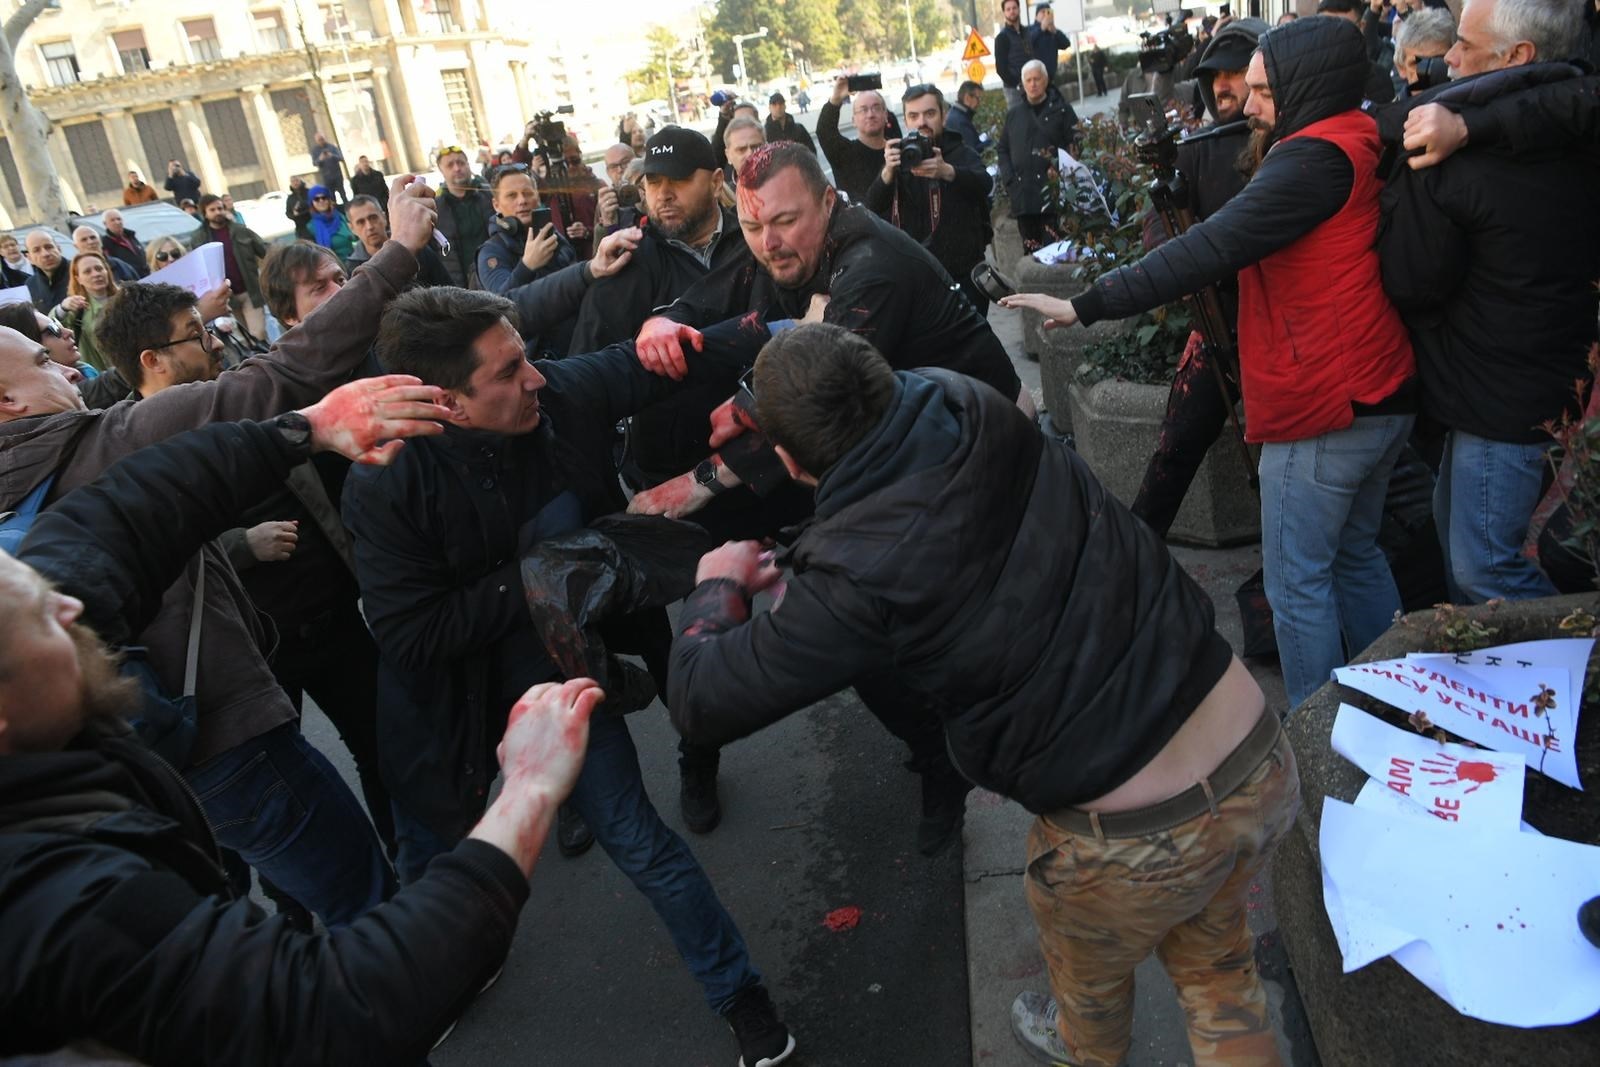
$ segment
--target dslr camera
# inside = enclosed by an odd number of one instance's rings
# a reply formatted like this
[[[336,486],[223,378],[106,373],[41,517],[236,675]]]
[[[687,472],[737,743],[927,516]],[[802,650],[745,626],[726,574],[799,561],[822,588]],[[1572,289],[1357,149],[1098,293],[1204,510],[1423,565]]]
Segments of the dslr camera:
[[[901,165],[908,170],[934,158],[934,149],[930,140],[919,131],[914,130],[905,134],[899,142]]]
[[[1139,63],[1141,72],[1146,73],[1170,74],[1181,60],[1183,51],[1181,42],[1175,39],[1171,29],[1163,29],[1153,33],[1147,31],[1140,33]]]

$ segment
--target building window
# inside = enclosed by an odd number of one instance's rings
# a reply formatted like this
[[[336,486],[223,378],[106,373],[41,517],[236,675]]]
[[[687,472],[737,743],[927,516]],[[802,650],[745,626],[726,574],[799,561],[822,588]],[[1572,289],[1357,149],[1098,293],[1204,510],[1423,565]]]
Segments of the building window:
[[[80,70],[73,46],[69,40],[40,44],[41,51],[52,86],[64,86],[78,82]]]
[[[241,99],[236,96],[223,99],[203,101],[201,106],[219,162],[227,169],[256,166],[259,161]]]
[[[281,11],[255,12],[253,16],[257,46],[263,52],[287,51],[291,46],[289,35],[284,25],[283,17]]]
[[[142,28],[115,32],[112,36],[114,47],[117,52],[122,71],[129,74],[150,70],[150,58]]]
[[[440,70],[440,76],[444,87],[447,106],[457,138],[462,144],[477,145],[480,139],[468,75],[466,69]]]
[[[423,9],[424,14],[431,14],[436,21],[439,32],[448,33],[460,32],[461,27],[457,19],[454,0],[424,0]]]
[[[334,3],[321,5],[321,11],[325,36],[331,42],[348,42],[353,40],[355,25],[346,12],[342,3]]]
[[[193,62],[213,62],[223,59],[213,20],[209,18],[184,21],[182,25],[188,44]]]

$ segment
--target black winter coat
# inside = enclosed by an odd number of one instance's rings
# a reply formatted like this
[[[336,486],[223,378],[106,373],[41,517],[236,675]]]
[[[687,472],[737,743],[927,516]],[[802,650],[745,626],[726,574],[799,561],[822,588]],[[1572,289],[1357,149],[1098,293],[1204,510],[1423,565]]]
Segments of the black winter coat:
[[[1074,110],[1051,85],[1044,101],[1037,109],[1024,99],[1007,111],[998,146],[998,163],[1000,182],[1010,198],[1010,213],[1012,217],[1045,213],[1051,207],[1047,202],[1049,170],[1057,165],[1057,149],[1071,150],[1075,140],[1078,120]]]
[[[595,282],[584,297],[570,347],[573,353],[596,351],[609,345],[632,340],[651,313],[678,298],[709,272],[693,255],[668,243],[647,227],[627,269]],[[686,389],[636,414],[630,422],[628,442],[629,459],[644,484],[657,484],[685,472],[709,454],[709,419],[711,412],[736,390],[737,374],[711,377],[705,384]],[[722,232],[711,254],[712,270],[749,254],[735,212],[722,209]]]
[[[661,312],[676,321],[700,327],[755,311],[766,321],[804,317],[813,294],[828,294],[831,298],[823,319],[867,338],[897,370],[931,364],[975,377],[1014,400],[1022,388],[1010,360],[997,337],[934,257],[914,240],[860,206],[835,205],[823,260],[810,281],[795,290],[781,287],[758,265],[745,244],[742,255],[717,268]]]
[[[1154,533],[1107,493],[1073,451],[1041,436],[1013,403],[957,375],[930,370],[899,374],[895,400],[874,431],[824,475],[817,489],[817,519],[795,542],[783,607],[750,618],[748,600],[729,580],[701,583],[683,605],[668,689],[673,722],[690,742],[720,745],[744,736],[892,664],[895,679],[941,717],[953,761],[968,779],[1042,813],[1101,795],[1129,779],[1160,751],[1228,668],[1231,650],[1214,629],[1212,606]]]
[[[979,155],[965,144],[960,134],[947,129],[937,146],[956,173],[950,181],[918,177],[903,166],[897,168],[892,185],[882,182],[881,170],[867,191],[865,203],[869,209],[922,244],[957,282],[968,277],[973,266],[983,260],[992,232],[988,199],[994,183]]]
[[[1596,338],[1597,280],[1600,276],[1600,212],[1592,206],[1600,181],[1600,156],[1593,147],[1557,136],[1510,151],[1473,141],[1437,166],[1419,170],[1399,166],[1383,193],[1385,216],[1379,242],[1385,289],[1405,320],[1416,353],[1424,411],[1445,426],[1497,441],[1531,444],[1550,439],[1542,424],[1567,409],[1576,413],[1574,382],[1590,378],[1586,355]],[[1506,98],[1533,84],[1582,80],[1578,68],[1562,64],[1541,64],[1507,69],[1453,82],[1418,99],[1460,107]],[[1385,139],[1399,140],[1406,112],[1396,108],[1384,114]],[[1600,97],[1586,96],[1592,129],[1600,112]]]
[[[852,203],[863,203],[871,186],[884,167],[884,153],[882,149],[875,149],[855,139],[845,137],[839,130],[841,108],[830,100],[822,105],[817,118],[816,131],[824,155],[833,173],[833,183],[835,187],[847,193]],[[886,132],[886,137],[898,136],[897,132]]]
[[[527,293],[518,293],[530,286],[553,278],[577,262],[578,256],[571,242],[556,229],[557,248],[550,261],[536,270],[529,270],[521,260],[527,241],[527,228],[516,219],[506,219],[496,214],[488,225],[487,236],[477,253],[477,288],[515,300],[523,311],[534,313],[531,317],[525,314],[520,324],[531,354],[563,356],[569,352],[576,317],[587,283],[583,281],[564,295],[558,315],[536,307],[528,307]]]
[[[512,437],[451,428],[442,436],[411,441],[391,467],[355,467],[344,485],[342,513],[353,538],[364,612],[382,657],[379,682],[380,759],[386,782],[404,810],[447,840],[456,840],[476,821],[498,769],[493,755],[513,699],[529,686],[556,676],[524,604],[519,551],[544,537],[562,535],[625,505],[612,463],[611,440],[616,421],[672,394],[678,384],[643,370],[630,344],[538,365],[548,384],[540,393],[541,420],[534,432]],[[706,371],[747,367],[768,335],[764,326],[749,334],[732,324],[708,333],[705,351],[690,357],[691,383]]]
[[[97,720],[61,752],[0,755],[0,956],[0,1056],[44,1052],[87,1038],[149,1063],[303,1064],[312,1063],[388,1064],[421,1061],[436,1036],[502,962],[528,889],[520,869],[493,846],[467,841],[391,901],[345,928],[314,936],[300,934],[247,899],[234,898],[204,815],[183,782],[116,720]],[[246,504],[275,487],[307,454],[288,444],[271,423],[221,423],[153,445],[40,514],[20,555],[64,590],[86,601],[85,617],[105,634],[138,632],[152,619],[165,591],[200,545],[236,523]]]

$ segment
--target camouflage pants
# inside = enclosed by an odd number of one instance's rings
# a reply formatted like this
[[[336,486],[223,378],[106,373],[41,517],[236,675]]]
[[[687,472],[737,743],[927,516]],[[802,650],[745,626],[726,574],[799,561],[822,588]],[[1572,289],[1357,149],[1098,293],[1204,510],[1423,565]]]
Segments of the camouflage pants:
[[[1076,1061],[1089,1067],[1112,1067],[1125,1061],[1131,1039],[1135,967],[1154,951],[1177,987],[1196,1066],[1267,1067],[1281,1063],[1256,967],[1245,907],[1249,886],[1264,868],[1277,841],[1287,832],[1299,807],[1299,780],[1288,739],[1280,731],[1270,752],[1233,793],[1214,799],[1213,808],[1168,831],[1120,838],[1075,833],[1040,815],[1029,833],[1026,889],[1059,1009],[1058,1034]]]

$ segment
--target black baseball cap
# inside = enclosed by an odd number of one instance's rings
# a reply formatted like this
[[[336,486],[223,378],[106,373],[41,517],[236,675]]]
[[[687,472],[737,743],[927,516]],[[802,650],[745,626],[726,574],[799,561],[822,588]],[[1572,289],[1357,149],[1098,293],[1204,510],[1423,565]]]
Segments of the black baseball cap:
[[[643,158],[642,173],[659,175],[675,179],[689,178],[696,170],[717,170],[718,166],[710,141],[698,131],[680,126],[670,125],[659,130],[647,140]]]
[[[774,92],[769,98],[769,104],[786,103],[784,95],[780,92]]]

